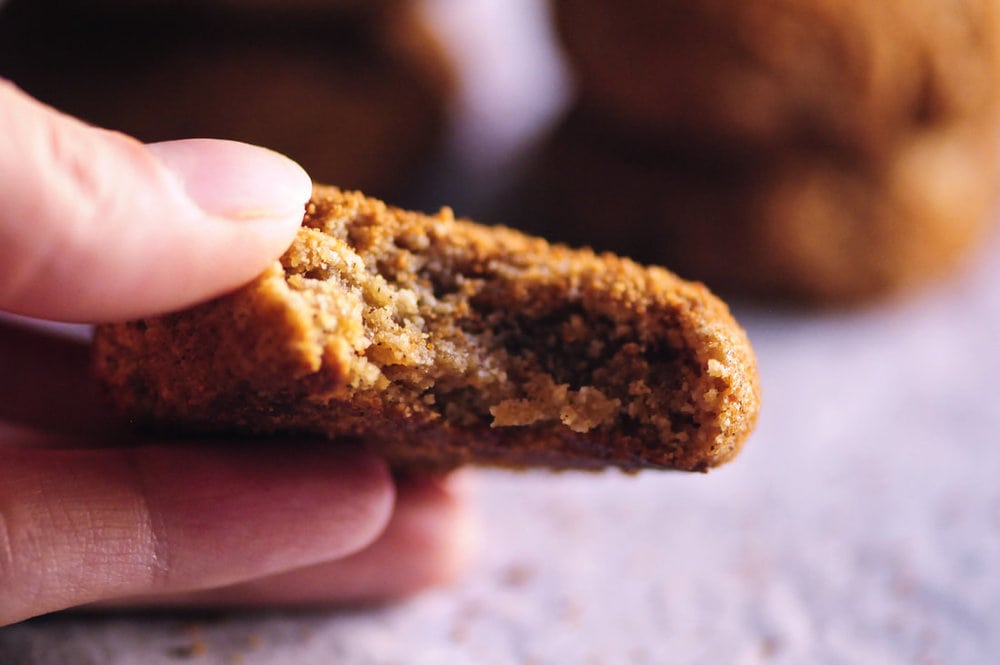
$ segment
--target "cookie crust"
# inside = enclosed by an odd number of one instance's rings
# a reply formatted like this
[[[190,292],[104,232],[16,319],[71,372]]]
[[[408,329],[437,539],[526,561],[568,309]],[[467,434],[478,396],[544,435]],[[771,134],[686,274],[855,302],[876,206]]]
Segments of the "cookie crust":
[[[373,450],[401,469],[446,469],[471,463],[508,467],[663,469],[702,471],[733,458],[754,426],[760,397],[754,355],[745,334],[722,303],[699,284],[686,282],[660,267],[644,267],[624,258],[546,243],[510,229],[456,220],[448,208],[432,216],[395,209],[358,193],[317,186],[301,231],[285,255],[252,284],[214,301],[168,316],[98,327],[94,345],[95,371],[116,404],[133,418],[186,429],[258,434],[294,433],[325,436],[340,444]]]

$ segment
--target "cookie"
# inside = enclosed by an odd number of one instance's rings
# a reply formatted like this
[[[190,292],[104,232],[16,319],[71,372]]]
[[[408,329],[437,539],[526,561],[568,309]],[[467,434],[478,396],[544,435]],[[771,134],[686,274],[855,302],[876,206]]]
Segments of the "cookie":
[[[699,144],[659,143],[626,131],[593,111],[578,107],[566,116],[539,150],[516,196],[518,208],[505,213],[527,230],[556,240],[620,253],[642,261],[665,264],[685,278],[703,281],[714,291],[730,297],[813,306],[859,304],[921,287],[954,271],[992,225],[998,175],[996,144],[971,128],[920,135],[879,159],[853,159],[834,151],[806,148],[761,150],[755,153],[707,148]]]
[[[780,146],[815,147],[866,155],[893,151],[916,135],[962,125],[992,127],[996,120],[1000,60],[1000,6],[990,0],[886,0],[866,3],[847,0],[698,0],[694,2],[663,2],[656,0],[597,0],[590,2],[555,0],[554,10],[557,26],[586,105],[646,133],[747,150]]]
[[[546,242],[503,227],[489,227],[454,218],[448,208],[432,216],[396,209],[360,194],[317,186],[297,238],[284,256],[253,283],[231,294],[185,311],[156,318],[98,327],[94,343],[95,371],[113,401],[130,417],[156,425],[189,430],[261,435],[290,434],[327,437],[335,445],[375,451],[400,469],[443,470],[470,463],[515,468],[540,466],[558,469],[648,468],[702,471],[733,458],[752,429],[758,412],[759,390],[754,356],[745,334],[725,306],[702,285],[686,282],[664,269]]]
[[[845,0],[700,0],[686,3],[646,0],[575,2],[556,0],[554,14],[579,85],[579,103],[544,151],[534,185],[545,201],[537,218],[553,238],[585,243],[667,265],[728,295],[826,305],[866,302],[931,282],[961,263],[992,223],[1000,155],[995,128],[1000,117],[1000,6],[987,0],[858,3]],[[604,222],[613,209],[616,223]]]
[[[280,7],[283,12],[306,12],[327,13],[332,11],[347,14],[359,14],[382,11],[391,6],[402,4],[411,0],[92,0],[89,5],[112,8],[116,11],[170,11],[179,8],[194,8],[206,11],[221,9],[229,10],[234,8],[241,12],[261,10],[270,11]]]
[[[128,133],[146,142],[197,137],[227,138],[266,146],[295,158],[316,180],[337,182],[385,195],[408,186],[416,164],[427,160],[443,144],[454,85],[452,66],[436,38],[409,3],[393,3],[380,11],[348,12],[339,4],[322,11],[316,8],[244,7],[198,2],[174,3],[167,7],[142,3],[124,7],[44,0],[13,0],[0,13],[0,73],[41,100],[89,122]]]

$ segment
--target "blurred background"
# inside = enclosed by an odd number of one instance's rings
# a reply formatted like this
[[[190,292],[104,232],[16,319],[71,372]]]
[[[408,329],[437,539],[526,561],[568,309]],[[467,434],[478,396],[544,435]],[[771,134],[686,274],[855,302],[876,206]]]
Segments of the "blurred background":
[[[988,663],[1000,652],[1000,416],[994,395],[1000,370],[1000,249],[995,220],[1000,62],[1000,4],[993,0],[855,3],[844,0],[700,0],[690,3],[649,0],[298,0],[294,2],[219,0],[0,0],[0,72],[40,99],[92,122],[152,140],[204,136],[243,139],[284,151],[305,165],[316,180],[364,191],[400,205],[431,211],[444,204],[465,215],[664,265],[725,295],[758,351],[764,391],[761,423],[738,460],[707,475],[477,472],[476,506],[482,527],[471,571],[458,583],[391,606],[326,612],[190,616],[54,616],[0,629],[0,663],[380,663]]]

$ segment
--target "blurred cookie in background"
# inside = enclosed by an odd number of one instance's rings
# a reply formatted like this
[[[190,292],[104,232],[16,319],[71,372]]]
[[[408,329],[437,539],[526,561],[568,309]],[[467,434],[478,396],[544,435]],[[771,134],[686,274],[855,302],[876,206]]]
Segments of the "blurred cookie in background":
[[[809,302],[852,302],[919,283],[953,265],[989,224],[995,191],[1000,69],[1000,5],[990,0],[858,3],[847,0],[701,0],[691,3],[646,0],[577,2],[554,0],[554,17],[576,80],[581,107],[557,130],[541,166],[556,215],[577,206],[581,215],[602,216],[608,221],[568,222],[567,233],[583,241],[670,265],[687,277],[706,280],[713,288]]]
[[[438,148],[446,130],[453,83],[452,67],[434,35],[409,2],[358,2],[339,0],[328,7],[317,2],[239,4],[153,0],[135,3],[76,3],[57,0],[11,0],[0,13],[0,73],[39,99],[96,125],[121,130],[147,142],[192,137],[228,138],[267,146],[297,159],[316,180],[386,195],[403,186],[416,166]]]
[[[979,132],[931,133],[902,145],[892,159],[862,161],[824,150],[776,150],[754,154],[711,150],[694,143],[654,143],[618,129],[600,115],[577,106],[538,151],[517,196],[519,209],[504,212],[511,219],[524,219],[530,231],[576,245],[584,244],[667,266],[685,278],[701,280],[725,295],[816,304],[852,303],[917,285],[950,269],[982,235],[991,218],[997,168],[994,144]]]
[[[1000,42],[1000,7],[992,0],[885,0],[873,4],[845,0],[698,0],[691,2],[652,0],[554,0],[554,13],[559,34],[576,75],[579,91],[586,104],[639,131],[752,149],[762,146],[816,144],[834,149],[869,153],[889,150],[916,132],[959,124],[993,122]]]
[[[89,0],[88,5],[92,8],[97,8],[130,11],[136,10],[143,11],[152,9],[168,11],[183,9],[192,9],[202,11],[252,11],[260,9],[271,11],[278,9],[295,12],[299,14],[312,11],[329,15],[333,12],[356,15],[378,13],[412,1],[410,0]]]
[[[360,14],[382,11],[389,7],[406,3],[411,0],[92,0],[88,4],[92,7],[99,7],[121,9],[161,9],[165,10],[185,8],[211,11],[216,9],[244,11],[258,9],[274,10],[279,8],[298,12],[315,11],[323,13],[340,12],[347,14]]]

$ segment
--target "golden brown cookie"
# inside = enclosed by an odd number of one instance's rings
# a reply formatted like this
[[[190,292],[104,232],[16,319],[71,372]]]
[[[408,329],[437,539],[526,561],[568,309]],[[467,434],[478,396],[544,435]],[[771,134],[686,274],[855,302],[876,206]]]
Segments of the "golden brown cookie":
[[[724,304],[699,284],[684,282],[665,269],[641,266],[626,259],[554,245],[503,227],[488,227],[453,218],[450,209],[431,216],[399,210],[355,193],[317,186],[296,240],[282,259],[251,284],[230,295],[180,313],[98,328],[94,345],[95,371],[120,409],[137,419],[188,429],[260,434],[291,433],[318,435],[384,455],[399,469],[445,469],[469,463],[515,467],[662,469],[704,470],[733,458],[754,425],[758,407],[758,381],[752,348]]]
[[[452,68],[438,42],[409,3],[375,3],[365,12],[346,12],[338,2],[325,10],[256,4],[251,7],[200,2],[111,6],[56,0],[12,0],[0,13],[0,73],[43,101],[98,125],[120,130],[147,141],[200,137],[226,138],[264,145],[293,157],[317,180],[333,181],[383,194],[399,189],[415,172],[414,165],[425,160],[443,141],[453,83]]]
[[[866,154],[893,151],[916,134],[946,130],[956,125],[991,126],[995,123],[1000,73],[1000,5],[990,0],[883,0],[875,3],[846,0],[699,0],[688,2],[652,0],[555,0],[555,18],[586,104],[645,132],[752,150],[780,145],[819,146]]]
[[[549,224],[561,219],[563,227],[541,229],[555,238],[587,243],[666,265],[719,291],[810,303],[857,302],[926,282],[953,267],[980,238],[992,219],[998,169],[997,123],[1000,118],[1000,5],[989,0],[893,0],[869,3],[846,0],[699,0],[692,2],[555,0],[555,17],[579,82],[580,108],[558,129],[534,178],[545,202],[540,219]]]
[[[701,145],[657,143],[624,131],[592,113],[578,107],[561,122],[537,155],[524,186],[515,198],[523,211],[518,213],[524,229],[556,240],[624,254],[640,261],[665,264],[687,279],[698,279],[724,295],[814,304],[856,303],[921,285],[953,269],[990,227],[996,197],[997,159],[995,142],[970,128],[919,135],[879,159],[852,159],[839,152],[817,149],[783,149],[751,153],[708,149]]]

